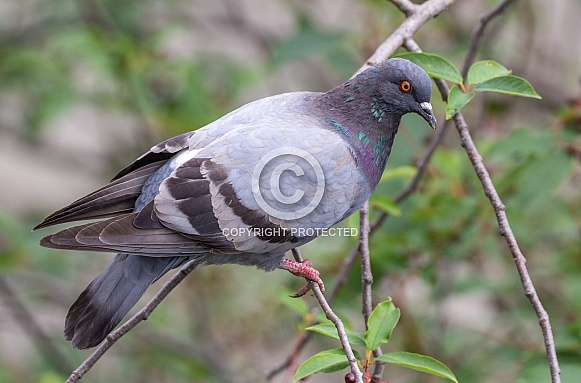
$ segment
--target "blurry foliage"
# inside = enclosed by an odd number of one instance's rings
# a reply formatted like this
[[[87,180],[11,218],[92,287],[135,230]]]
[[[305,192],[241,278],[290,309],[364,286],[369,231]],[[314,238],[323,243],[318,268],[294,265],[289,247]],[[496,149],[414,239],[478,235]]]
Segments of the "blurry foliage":
[[[358,34],[329,29],[317,24],[307,11],[296,8],[294,32],[279,39],[266,35],[268,60],[244,63],[213,52],[184,58],[167,54],[164,47],[178,28],[189,28],[178,19],[158,29],[149,25],[151,1],[61,1],[38,5],[39,17],[25,30],[0,30],[0,95],[15,94],[23,100],[24,123],[14,133],[25,139],[36,138],[58,116],[66,115],[78,103],[91,103],[106,113],[119,110],[136,117],[147,140],[135,138],[143,150],[156,142],[151,136],[163,138],[200,127],[231,110],[239,96],[292,62],[319,61],[344,78],[350,76],[402,16],[379,0],[361,1],[366,8],[364,30]],[[377,301],[391,296],[403,314],[390,346],[433,356],[448,365],[461,382],[547,382],[548,372],[536,319],[524,294],[504,241],[498,236],[494,213],[465,154],[451,130],[446,144],[437,150],[419,192],[397,207],[389,200],[410,180],[410,165],[423,154],[430,133],[421,119],[406,117],[391,156],[387,174],[374,196],[375,207],[394,213],[373,238],[371,250]],[[303,284],[290,276],[227,266],[196,271],[149,320],[126,337],[82,380],[141,382],[166,381],[260,381],[264,370],[289,355],[297,332],[303,331],[309,320],[302,300],[290,300],[285,289]],[[578,377],[581,354],[581,195],[579,191],[581,148],[581,101],[573,100],[545,120],[511,130],[488,132],[486,122],[474,124],[481,152],[507,208],[508,217],[526,256],[533,280],[551,317],[563,371],[563,381],[571,383]],[[19,297],[36,313],[48,334],[72,365],[80,363],[87,354],[71,349],[61,336],[61,324],[69,304],[108,258],[103,255],[75,254],[46,250],[37,245],[42,234],[28,232],[35,223],[28,217],[12,217],[0,209],[0,276],[18,287]],[[61,382],[69,371],[46,362],[42,354],[26,352],[19,364],[0,359],[0,382],[37,381],[43,383]],[[427,39],[441,39],[438,53],[456,63],[463,55],[471,29],[461,29],[446,12],[417,33]],[[331,280],[355,242],[354,238],[319,238],[302,252],[319,267],[325,280]],[[446,311],[449,300],[483,293],[493,322],[486,331],[448,323],[459,313]],[[355,266],[334,307],[358,331],[362,331],[359,305],[361,282]],[[483,104],[488,117],[501,120],[514,106],[504,98],[489,97]],[[416,305],[400,287],[412,282],[421,284],[429,301]],[[391,382],[419,381],[421,375],[400,375],[400,370],[388,367],[384,376]],[[313,346],[320,350],[337,346],[319,338]],[[184,7],[179,1],[163,2],[166,7]],[[30,207],[48,213],[57,206]],[[339,372],[327,381],[339,381],[346,372]],[[265,366],[248,362],[268,357]],[[344,225],[357,226],[357,215]]]
[[[340,71],[343,77],[350,77],[358,65],[357,59],[352,51],[352,47],[346,44],[349,36],[344,33],[333,32],[327,31],[314,24],[305,14],[301,13],[298,17],[299,26],[296,34],[275,44],[272,49],[271,53],[273,66],[279,66],[297,60],[307,60],[321,57],[328,61],[330,64]]]
[[[246,80],[244,70],[218,58],[207,58],[197,61],[184,60],[174,61],[160,58],[156,48],[164,41],[156,36],[148,39],[133,39],[126,35],[84,27],[71,28],[47,41],[42,50],[26,47],[10,50],[0,57],[0,78],[7,87],[12,87],[27,94],[31,107],[27,126],[35,132],[46,125],[49,119],[74,102],[93,102],[107,107],[127,109],[142,116],[146,122],[170,135],[204,125],[221,116],[227,109],[230,99]],[[98,89],[93,93],[88,93],[82,89],[75,89],[71,75],[80,69],[91,72],[99,81]]]

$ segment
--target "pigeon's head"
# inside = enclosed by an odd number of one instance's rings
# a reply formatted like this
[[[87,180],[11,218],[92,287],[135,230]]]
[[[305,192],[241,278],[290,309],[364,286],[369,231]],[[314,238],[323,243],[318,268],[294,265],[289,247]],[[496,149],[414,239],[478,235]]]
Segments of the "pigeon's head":
[[[435,131],[436,127],[436,119],[433,113],[432,106],[430,102],[432,91],[432,83],[430,78],[423,69],[410,61],[402,58],[393,58],[376,65],[372,68],[379,81],[377,82],[380,95],[384,102],[391,106],[390,110],[394,110],[403,115],[407,113],[416,113],[423,117]]]

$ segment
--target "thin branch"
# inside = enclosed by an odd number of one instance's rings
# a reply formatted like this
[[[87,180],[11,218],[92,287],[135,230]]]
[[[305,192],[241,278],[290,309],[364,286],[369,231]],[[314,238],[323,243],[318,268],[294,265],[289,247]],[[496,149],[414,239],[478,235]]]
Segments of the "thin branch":
[[[183,266],[169,279],[149,302],[138,312],[117,329],[109,334],[106,339],[79,367],[71,373],[66,383],[74,383],[80,380],[115,343],[137,325],[148,318],[153,311],[182,280],[198,266],[203,262],[196,260],[191,260]]]
[[[355,246],[349,255],[343,259],[342,266],[335,279],[332,286],[329,290],[327,297],[327,303],[332,304],[337,294],[341,288],[347,281],[349,273],[352,269],[357,259],[360,255],[358,246]],[[312,338],[313,333],[311,332],[299,334],[300,340],[295,344],[297,344],[292,353],[283,360],[274,366],[266,372],[266,379],[269,380],[273,379],[276,375],[292,365],[296,357],[309,342]],[[320,306],[313,306],[309,311],[309,316],[313,317],[321,310]],[[310,321],[309,326],[316,324],[316,321]]]
[[[362,291],[362,312],[365,322],[365,326],[367,330],[368,321],[373,309],[372,298],[372,288],[373,278],[370,261],[369,242],[369,221],[368,217],[369,213],[369,203],[367,200],[360,209],[360,234],[358,247],[361,257],[361,269]]]
[[[461,73],[463,78],[465,78],[471,65],[474,63],[474,59],[483,39],[485,30],[491,21],[496,17],[503,13],[505,9],[512,4],[516,0],[503,0],[480,16],[480,21],[479,25],[475,27],[474,31],[471,37],[469,48],[465,57],[464,64]]]
[[[560,369],[557,357],[553,334],[548,314],[541,303],[531,278],[526,267],[526,259],[522,253],[512,230],[506,214],[506,209],[494,185],[470,134],[468,126],[462,114],[458,112],[453,118],[462,144],[483,187],[485,194],[489,199],[496,215],[499,228],[499,234],[505,238],[514,261],[526,295],[531,303],[539,321],[544,341],[553,383],[560,383]],[[435,80],[443,97],[448,95],[449,89],[444,80]],[[406,48],[417,52],[422,51],[414,40],[410,39],[406,43]]]
[[[369,219],[369,203],[367,200],[364,205],[360,208],[360,234],[358,247],[361,257],[361,269],[362,291],[362,313],[364,318],[366,331],[368,328],[368,322],[373,310],[372,293],[372,289],[373,277],[371,267],[369,245],[369,236],[370,232]],[[385,366],[385,362],[376,361],[373,374],[373,378],[378,381],[381,379]],[[373,351],[374,358],[377,358],[383,354],[381,348],[379,347]]]
[[[26,306],[19,298],[4,278],[0,275],[0,291],[6,298],[6,305],[11,308],[11,312],[19,325],[24,329],[24,333],[35,343],[42,354],[60,373],[65,373],[71,370],[71,367],[67,360],[36,320],[34,315],[30,312]]]
[[[338,332],[340,342],[346,355],[350,365],[351,371],[354,375],[357,383],[363,383],[363,379],[361,371],[359,368],[357,359],[353,352],[350,344],[342,321],[333,311],[320,289],[317,283],[310,281],[311,288],[321,307],[326,316],[335,326]],[[303,260],[297,247],[291,250],[294,257],[297,262],[302,262]]]
[[[348,340],[344,326],[341,320],[332,310],[325,298],[318,285],[314,282],[310,282],[315,296],[319,302],[326,317],[334,324],[337,329],[340,340],[350,365],[351,371],[354,375],[357,383],[363,383],[363,377],[358,365],[358,361],[354,355]]]
[[[506,214],[506,208],[501,199],[494,185],[469,132],[468,126],[461,113],[457,113],[454,119],[461,141],[462,145],[465,149],[477,175],[481,182],[486,196],[489,198],[495,213],[499,227],[499,234],[505,238],[516,266],[520,279],[525,291],[525,294],[531,303],[538,318],[542,332],[553,383],[560,383],[560,369],[557,357],[552,329],[547,311],[544,308],[539,298],[531,278],[526,267],[526,260],[519,246],[512,230]]]

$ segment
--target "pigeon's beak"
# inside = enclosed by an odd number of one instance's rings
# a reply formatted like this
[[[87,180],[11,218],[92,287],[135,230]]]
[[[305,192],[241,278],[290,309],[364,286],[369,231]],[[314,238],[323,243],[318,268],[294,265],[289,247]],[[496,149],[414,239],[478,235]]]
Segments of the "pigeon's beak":
[[[429,124],[432,128],[434,130],[436,130],[437,122],[435,117],[433,113],[433,109],[431,103],[427,102],[423,102],[419,104],[420,106],[420,113],[419,113]]]

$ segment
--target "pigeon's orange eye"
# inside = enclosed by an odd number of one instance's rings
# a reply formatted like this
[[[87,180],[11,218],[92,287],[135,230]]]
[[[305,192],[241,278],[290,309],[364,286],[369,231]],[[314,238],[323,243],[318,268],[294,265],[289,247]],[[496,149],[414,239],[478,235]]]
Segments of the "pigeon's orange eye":
[[[412,87],[411,88],[411,84],[407,81],[402,81],[400,84],[400,89],[404,92],[410,92]]]

